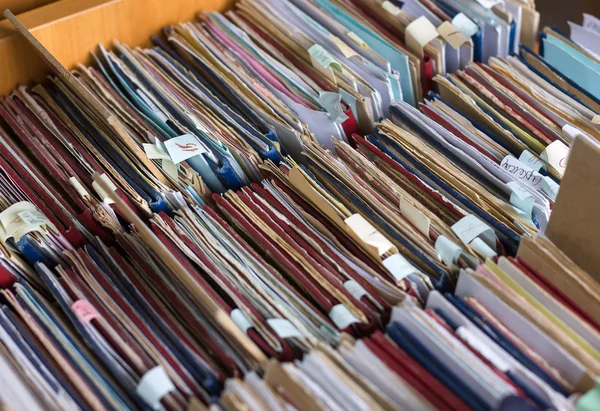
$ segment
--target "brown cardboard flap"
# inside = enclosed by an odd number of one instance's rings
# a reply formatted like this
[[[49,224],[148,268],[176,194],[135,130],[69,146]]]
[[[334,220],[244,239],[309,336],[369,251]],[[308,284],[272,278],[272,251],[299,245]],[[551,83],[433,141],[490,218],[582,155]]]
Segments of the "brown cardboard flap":
[[[551,241],[579,266],[590,274],[596,281],[600,282],[600,145],[583,136],[577,136],[571,148],[568,160],[568,164],[546,232]]]

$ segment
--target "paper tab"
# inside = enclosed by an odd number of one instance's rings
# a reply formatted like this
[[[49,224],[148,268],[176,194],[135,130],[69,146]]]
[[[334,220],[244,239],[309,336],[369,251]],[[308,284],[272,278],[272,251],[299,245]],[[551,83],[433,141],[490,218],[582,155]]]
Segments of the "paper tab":
[[[430,219],[417,208],[407,200],[400,196],[400,212],[405,219],[410,223],[420,232],[427,238],[430,238],[429,234],[430,224]]]
[[[468,37],[461,31],[450,22],[446,21],[441,24],[437,29],[437,32],[441,35],[443,39],[451,45],[454,49],[458,49],[464,44],[470,41]]]
[[[354,280],[348,280],[343,284],[345,288],[355,299],[359,300],[364,296],[368,294],[366,290],[357,282]]]
[[[346,58],[350,58],[350,57],[358,55],[358,53],[353,49],[349,46],[342,40],[338,37],[332,34],[329,35],[330,40],[332,40],[336,46],[342,53]]]
[[[1,239],[4,243],[7,239],[12,238],[17,242],[25,235],[34,231],[44,234],[48,228],[56,232],[56,228],[44,214],[39,211],[35,205],[29,202],[19,202],[9,207],[0,214],[0,223],[2,227],[0,234]]]
[[[536,191],[541,189],[542,183],[542,175],[532,169],[511,155],[508,155],[501,161],[500,166],[506,170],[520,182],[531,187]]]
[[[386,0],[381,4],[382,8],[391,14],[395,16],[397,16],[401,13],[401,9],[388,0]]]
[[[398,253],[396,253],[382,261],[384,266],[390,273],[396,281],[401,281],[409,275],[414,273],[418,273],[419,271],[412,263],[408,261],[405,257]]]
[[[360,47],[364,49],[368,49],[369,47],[367,43],[361,38],[353,32],[350,31],[345,34],[348,36],[349,40],[350,39],[356,44],[360,46]]]
[[[527,150],[524,150],[519,157],[519,161],[527,166],[537,172],[541,169],[546,169],[545,163],[538,157]]]
[[[596,125],[600,125],[600,115],[596,115],[592,118],[591,122]]]
[[[86,188],[84,187],[76,177],[70,177],[69,180],[72,186],[82,199],[83,198],[90,197],[90,195]]]
[[[424,56],[423,51],[424,46],[434,39],[438,37],[438,33],[435,27],[425,16],[421,16],[408,25],[405,32],[406,45],[410,50],[421,58]]]
[[[554,141],[554,142],[547,146],[540,156],[545,162],[549,164],[555,169],[556,169],[561,176],[564,175],[567,165],[567,160],[569,152],[569,148],[565,144],[558,140]]]
[[[476,238],[470,243],[470,247],[475,250],[480,254],[483,255],[488,258],[492,258],[496,256],[498,256],[497,255],[496,251],[491,248],[480,238]]]
[[[100,184],[95,181],[92,183],[92,187],[103,201],[107,204],[113,204],[114,202],[110,197],[108,193],[106,193]],[[117,188],[107,175],[104,172],[99,178],[106,183],[113,192],[117,190]]]
[[[277,318],[279,319],[268,319],[267,322],[269,325],[276,333],[279,337],[284,339],[293,337],[298,338],[302,338],[302,334],[300,332],[289,320],[285,319]]]
[[[435,246],[436,251],[438,252],[443,262],[450,266],[455,265],[462,252],[462,248],[441,234],[436,241]]]
[[[165,147],[173,163],[178,164],[194,156],[207,152],[207,151],[197,138],[197,137],[191,134],[186,134],[169,139],[164,142]]]
[[[535,202],[534,196],[524,187],[520,184],[516,182],[510,182],[506,184],[512,191],[510,198],[510,203],[517,208],[521,210],[530,217],[533,210],[533,206]]]
[[[494,230],[474,215],[470,214],[460,220],[451,227],[452,230],[464,244],[470,244],[477,238],[481,237],[488,244],[495,249],[496,238]]]
[[[343,304],[337,304],[330,310],[329,317],[338,329],[342,330],[355,323],[361,323]]]
[[[86,300],[81,299],[74,302],[71,307],[73,312],[82,323],[87,324],[93,320],[100,317],[100,316],[96,309]]]
[[[474,0],[482,6],[487,9],[489,9],[502,2],[499,0]]]
[[[552,201],[556,201],[556,197],[560,188],[560,185],[553,181],[552,178],[549,177],[544,175],[542,185],[542,190]]]
[[[158,365],[145,373],[139,382],[136,388],[136,392],[145,403],[154,410],[163,410],[164,408],[160,402],[162,398],[170,392],[176,391],[176,388],[166,372],[162,366]]]
[[[461,12],[454,17],[452,21],[453,26],[454,26],[466,36],[470,38],[474,35],[479,31],[479,26],[472,21],[471,19]]]
[[[600,19],[592,15],[585,13],[583,13],[583,27],[596,33],[600,34]]]
[[[363,217],[361,214],[354,214],[344,220],[346,224],[363,243],[376,248],[379,255],[380,256],[391,250],[395,250],[395,246]]]
[[[241,331],[245,334],[247,334],[248,329],[252,328],[253,326],[252,322],[248,319],[246,315],[239,309],[237,308],[231,311],[230,316],[232,320]]]
[[[585,133],[579,129],[569,124],[565,124],[562,128],[562,129],[563,134],[570,140],[574,140],[577,135],[585,135]]]
[[[323,91],[319,93],[319,101],[322,107],[326,110],[329,115],[330,119],[337,124],[341,124],[349,118],[344,112],[341,103],[342,96],[338,93],[332,92],[325,92]]]
[[[340,63],[326,50],[320,45],[316,44],[308,50],[311,57],[317,64],[323,68],[327,68],[331,67],[335,68],[340,71],[342,71],[342,67]]]

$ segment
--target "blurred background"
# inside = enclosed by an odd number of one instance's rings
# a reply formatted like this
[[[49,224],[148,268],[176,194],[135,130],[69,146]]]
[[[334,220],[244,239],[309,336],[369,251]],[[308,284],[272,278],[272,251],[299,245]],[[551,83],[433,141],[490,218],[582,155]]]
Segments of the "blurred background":
[[[581,25],[582,21],[582,13],[588,13],[600,17],[600,0],[535,0],[536,8],[541,14],[540,30],[545,26],[555,26],[564,33],[568,35],[569,33],[567,21],[571,21]]]

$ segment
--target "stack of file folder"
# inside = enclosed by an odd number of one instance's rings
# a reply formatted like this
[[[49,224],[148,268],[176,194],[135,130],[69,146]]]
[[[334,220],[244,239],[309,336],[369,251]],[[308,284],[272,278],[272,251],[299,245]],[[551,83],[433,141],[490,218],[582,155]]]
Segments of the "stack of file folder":
[[[600,105],[593,81],[600,66],[593,39],[597,34],[591,15],[568,36],[546,27],[536,53],[538,15],[532,2],[521,0],[412,0],[407,2],[335,0],[239,0],[227,13],[205,12],[196,21],[171,25],[152,38],[152,48],[133,48],[115,41],[111,49],[100,46],[92,52],[94,64],[66,71],[9,12],[7,16],[56,71],[40,84],[22,85],[0,100],[0,369],[0,402],[13,409],[291,410],[306,409],[593,410],[600,406],[596,380],[600,375],[600,289],[595,272],[587,272],[544,236],[559,194],[573,141],[600,141]]]

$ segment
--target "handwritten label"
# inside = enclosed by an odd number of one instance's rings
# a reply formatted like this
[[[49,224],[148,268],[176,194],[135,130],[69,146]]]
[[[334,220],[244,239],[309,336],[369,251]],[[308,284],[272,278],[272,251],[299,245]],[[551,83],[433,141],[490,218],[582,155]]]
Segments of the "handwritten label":
[[[94,319],[99,318],[100,316],[95,308],[86,300],[78,300],[72,304],[72,309],[77,317],[82,323],[87,324]]]
[[[540,156],[544,161],[552,166],[561,176],[564,175],[567,165],[567,160],[569,149],[565,144],[558,140],[554,141],[554,142],[547,146]]]
[[[509,172],[513,176],[526,185],[531,187],[536,190],[540,190],[542,186],[542,176],[537,172],[520,161],[510,154],[509,156],[507,156],[501,161],[500,166]]]
[[[414,273],[418,273],[418,269],[408,261],[405,257],[398,253],[388,257],[382,261],[384,266],[390,273],[396,281],[401,281],[409,275]]]
[[[600,34],[600,19],[592,15],[585,13],[583,13],[583,27],[587,29],[597,33]]]
[[[321,46],[322,45],[315,44],[308,50],[310,55],[320,66],[324,68],[333,67],[340,71],[342,70],[342,66],[340,64],[336,59],[332,57],[330,53]]]
[[[285,319],[277,318],[279,319],[267,319],[267,322],[271,328],[272,328],[279,337],[284,339],[289,338],[300,338],[303,336],[300,332],[289,320]]]
[[[464,44],[469,42],[469,38],[451,23],[447,21],[440,25],[437,29],[438,32],[446,42],[450,44],[454,49],[458,49]]]
[[[461,12],[454,17],[452,21],[453,26],[454,26],[466,36],[470,38],[474,35],[479,31],[479,26],[472,21],[471,19]]]
[[[545,169],[546,167],[544,162],[538,157],[533,154],[527,150],[524,150],[519,157],[519,161],[527,166],[537,172],[541,169]]]
[[[400,211],[403,217],[428,239],[429,237],[430,219],[411,203],[403,197],[400,197]]]
[[[6,241],[8,238],[12,238],[17,242],[25,235],[31,232],[36,231],[44,234],[46,229],[51,229],[56,232],[56,228],[44,214],[39,211],[35,205],[29,202],[19,202],[9,207],[0,214],[0,222],[1,226],[0,235],[2,241]]]
[[[462,248],[441,234],[436,241],[435,246],[436,251],[438,252],[443,262],[450,266],[454,265],[456,263],[462,252]]]
[[[470,214],[460,220],[451,227],[452,230],[463,243],[468,245],[472,243],[475,239],[480,238],[491,247],[495,250],[496,246],[496,238],[494,230],[474,215]]]
[[[338,329],[342,330],[355,323],[361,323],[343,304],[337,304],[330,310],[329,317]]]
[[[184,134],[184,135],[172,138],[164,142],[164,145],[173,163],[178,164],[194,156],[207,152],[207,151],[197,138],[197,137],[191,134]]]
[[[424,56],[423,49],[426,44],[438,37],[438,33],[435,27],[425,16],[421,16],[408,25],[405,32],[406,44],[410,50],[421,58]]]

